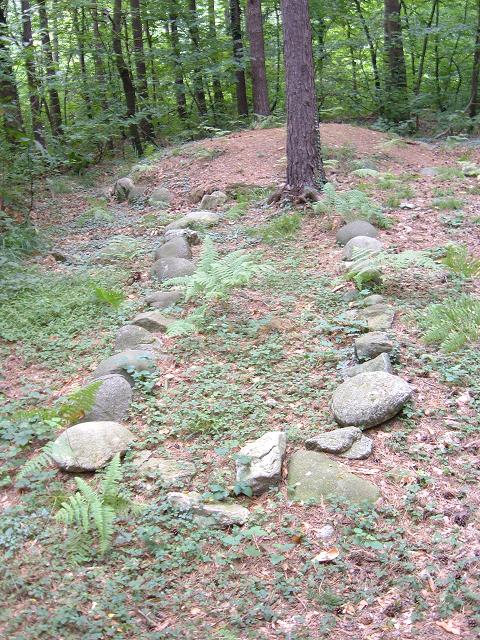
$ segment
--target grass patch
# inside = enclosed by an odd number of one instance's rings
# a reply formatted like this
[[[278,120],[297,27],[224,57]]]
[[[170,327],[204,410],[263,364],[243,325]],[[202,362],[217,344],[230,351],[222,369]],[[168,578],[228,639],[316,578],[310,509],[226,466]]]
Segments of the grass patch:
[[[464,202],[463,200],[450,196],[445,197],[438,197],[433,200],[433,206],[440,210],[459,210],[463,208]]]

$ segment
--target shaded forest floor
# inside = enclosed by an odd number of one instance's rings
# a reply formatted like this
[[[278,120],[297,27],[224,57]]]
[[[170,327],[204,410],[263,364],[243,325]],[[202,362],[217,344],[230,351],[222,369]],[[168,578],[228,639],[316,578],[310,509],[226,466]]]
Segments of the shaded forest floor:
[[[165,488],[137,477],[130,452],[125,459],[126,485],[137,499],[150,506],[140,518],[121,521],[110,554],[76,567],[66,558],[63,532],[50,515],[74,488],[72,477],[48,469],[17,487],[10,484],[23,460],[54,434],[56,425],[5,427],[0,445],[3,459],[0,538],[4,611],[0,615],[0,633],[15,639],[47,638],[246,639],[366,639],[479,637],[478,555],[478,473],[480,385],[479,345],[448,355],[424,344],[416,315],[429,304],[463,292],[480,293],[478,280],[465,283],[445,273],[410,267],[387,277],[382,293],[397,309],[393,331],[398,342],[394,371],[414,386],[414,401],[398,418],[370,431],[375,450],[368,460],[347,462],[352,471],[373,480],[383,495],[373,512],[338,505],[300,506],[288,502],[285,487],[256,499],[240,498],[253,517],[243,530],[226,531],[197,528],[164,507]],[[168,358],[160,360],[156,380],[139,381],[128,423],[136,435],[135,451],[147,448],[197,464],[197,474],[186,487],[216,497],[234,484],[234,453],[246,442],[269,430],[284,429],[288,436],[287,458],[306,438],[335,427],[328,402],[341,380],[340,367],[353,359],[352,342],[358,330],[342,322],[352,284],[341,281],[341,250],[335,243],[338,215],[317,216],[307,209],[295,234],[273,237],[267,231],[280,212],[263,204],[267,193],[281,182],[286,166],[284,129],[243,132],[168,149],[131,170],[136,182],[149,193],[157,186],[167,186],[173,197],[169,208],[114,203],[107,193],[115,179],[131,171],[127,163],[113,163],[79,178],[53,178],[38,199],[33,218],[51,248],[26,263],[0,323],[3,367],[0,385],[5,413],[33,406],[47,406],[88,378],[100,359],[110,354],[116,329],[143,307],[144,294],[159,289],[150,278],[151,253],[165,224],[195,207],[202,194],[221,188],[230,196],[222,223],[208,231],[222,253],[241,248],[257,252],[276,267],[274,274],[232,294],[203,335],[161,339]],[[427,145],[348,125],[330,124],[321,127],[328,177],[340,192],[358,187],[383,206],[393,225],[379,233],[385,247],[398,251],[438,248],[452,241],[480,254],[480,183],[462,175],[459,160],[480,161],[480,152],[457,145]],[[325,524],[333,525],[339,556],[334,562],[315,567],[311,561],[325,546],[318,534]],[[94,285],[122,290],[126,298],[119,310],[99,305],[91,296]],[[357,168],[371,168],[390,175],[385,178],[356,176]]]

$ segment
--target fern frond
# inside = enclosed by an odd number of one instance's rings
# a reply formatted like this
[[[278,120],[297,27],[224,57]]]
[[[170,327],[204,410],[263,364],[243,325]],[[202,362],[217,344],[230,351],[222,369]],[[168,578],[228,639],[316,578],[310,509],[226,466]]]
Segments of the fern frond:
[[[324,197],[320,202],[315,204],[313,208],[316,213],[325,213],[332,209],[347,223],[357,219],[367,220],[372,222],[383,228],[387,228],[391,224],[387,217],[383,213],[382,207],[374,202],[362,191],[355,189],[339,193],[331,183],[327,183],[323,188]]]
[[[379,171],[373,169],[365,168],[358,168],[360,169],[352,170],[351,174],[362,178],[369,177],[377,177],[381,175]]]
[[[71,448],[67,442],[58,443],[57,441],[51,441],[42,448],[40,453],[33,457],[30,461],[25,464],[16,476],[16,481],[21,480],[27,476],[32,474],[37,473],[46,467],[52,464],[53,458],[57,456],[61,457],[66,456],[70,456],[72,451]]]
[[[441,261],[441,263],[449,268],[453,273],[467,278],[480,276],[480,258],[477,258],[469,253],[467,247],[455,245],[449,245],[445,256]]]
[[[125,298],[124,294],[120,291],[111,289],[107,289],[99,286],[95,286],[91,287],[96,301],[100,303],[109,305],[116,309],[120,307]]]
[[[117,452],[103,473],[103,477],[100,486],[100,491],[104,498],[108,498],[117,494],[119,484],[122,478],[121,463],[120,456]]]
[[[447,352],[456,352],[468,343],[474,343],[480,339],[480,299],[466,294],[457,299],[447,301],[441,304],[434,304],[429,306],[420,319],[420,323],[426,330],[423,338],[426,343],[439,343],[441,348]]]
[[[79,420],[93,408],[97,393],[102,383],[101,381],[95,381],[88,385],[72,392],[64,398],[60,400],[56,409],[58,416],[62,418],[66,423],[71,424]]]

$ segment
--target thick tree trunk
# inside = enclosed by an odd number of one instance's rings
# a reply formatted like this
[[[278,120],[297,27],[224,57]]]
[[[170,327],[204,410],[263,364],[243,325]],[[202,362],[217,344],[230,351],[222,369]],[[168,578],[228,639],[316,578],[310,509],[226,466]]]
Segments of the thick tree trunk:
[[[181,55],[180,42],[178,30],[178,14],[175,6],[175,2],[171,1],[169,5],[169,30],[170,42],[173,56],[173,60],[175,80],[175,91],[177,106],[177,111],[180,119],[185,120],[187,117],[187,111],[186,94],[181,61]]]
[[[195,101],[199,112],[201,116],[205,116],[207,113],[207,109],[203,77],[201,69],[197,62],[194,66],[194,75],[193,84]],[[195,55],[199,57],[201,53],[200,40],[200,35],[198,25],[198,17],[197,13],[196,0],[189,0],[189,9],[188,28]]]
[[[142,109],[147,108],[149,103],[148,86],[144,47],[143,40],[143,32],[140,8],[140,0],[130,0],[131,14],[131,20],[135,63],[137,82],[137,94],[140,98],[139,102]],[[153,142],[155,138],[151,118],[146,115],[140,120],[140,128],[145,139]]]
[[[403,39],[400,12],[401,7],[400,0],[384,0],[384,42],[386,69],[386,79],[385,86],[386,90],[385,113],[392,121],[400,121],[408,119],[409,115],[406,66],[403,47]]]
[[[244,66],[244,61],[241,22],[241,14],[239,0],[230,0],[230,27],[233,43],[233,55],[236,68],[235,75],[237,110],[239,115],[248,115],[248,104]]]
[[[477,24],[475,40],[475,45],[471,81],[471,86],[470,97],[468,107],[468,113],[471,118],[476,117],[479,105],[479,97],[478,93],[480,69],[480,0],[477,0]]]
[[[214,99],[214,106],[216,111],[224,111],[224,98],[221,83],[217,72],[215,71],[212,75],[212,79]],[[215,15],[215,0],[208,0],[208,15],[209,37],[212,44],[217,42],[217,33]],[[215,49],[214,63],[218,63],[218,56]]]
[[[23,122],[18,91],[12,62],[8,45],[8,30],[6,12],[6,0],[0,0],[0,110],[3,114],[3,120],[6,140],[13,143],[23,130]]]
[[[287,180],[286,191],[294,198],[302,198],[325,183],[321,153],[317,104],[315,88],[311,28],[308,5],[308,0],[282,0],[282,9],[286,79],[287,123]]]
[[[46,146],[43,132],[43,126],[41,120],[41,101],[39,93],[39,85],[35,67],[30,5],[28,0],[21,0],[22,22],[22,40],[28,89],[33,135],[36,142],[44,148]]]
[[[122,15],[122,0],[114,0],[114,7],[112,29],[112,45],[115,57],[115,61],[119,75],[121,79],[127,108],[127,116],[130,120],[136,116],[136,99],[135,90],[130,71],[126,63],[123,55],[121,39]],[[129,134],[133,145],[138,155],[142,154],[143,150],[138,128],[136,123],[131,121],[129,124]]]
[[[267,81],[265,63],[265,58],[263,24],[263,19],[261,5],[261,0],[247,0],[246,5],[246,11],[247,27],[250,44],[250,63],[252,79],[254,113],[267,116],[270,112]]]
[[[47,79],[47,84],[50,101],[49,111],[53,135],[57,138],[61,136],[62,130],[62,118],[60,98],[56,86],[56,66],[54,60],[50,38],[48,19],[45,0],[38,0],[39,21],[41,33],[41,39]]]

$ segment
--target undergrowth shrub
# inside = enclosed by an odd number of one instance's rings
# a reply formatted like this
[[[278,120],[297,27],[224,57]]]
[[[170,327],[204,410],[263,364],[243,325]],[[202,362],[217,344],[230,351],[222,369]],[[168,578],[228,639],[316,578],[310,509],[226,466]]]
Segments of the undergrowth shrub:
[[[381,206],[372,201],[365,193],[357,189],[346,191],[339,194],[331,183],[327,183],[323,189],[324,196],[322,200],[314,204],[313,209],[316,214],[320,214],[331,215],[332,210],[337,214],[341,216],[342,220],[347,223],[359,219],[366,220],[371,222],[382,228],[387,228],[391,226],[391,222],[384,214]]]
[[[451,299],[439,304],[431,304],[420,317],[420,324],[425,330],[424,339],[427,344],[438,343],[443,350],[447,352],[458,351],[468,343],[476,343],[480,338],[480,300],[470,295],[463,295],[457,299]]]
[[[447,251],[445,257],[440,261],[454,273],[467,278],[476,277],[480,277],[480,258],[471,255],[465,246],[451,245],[447,247]]]
[[[271,243],[281,240],[286,240],[295,237],[301,226],[302,216],[298,213],[285,213],[267,224],[255,230],[254,234],[260,237],[264,242]]]

